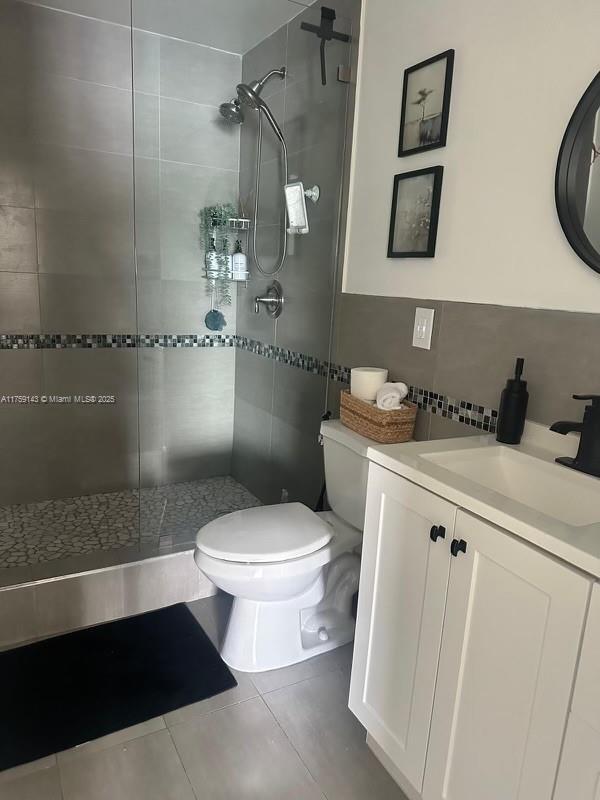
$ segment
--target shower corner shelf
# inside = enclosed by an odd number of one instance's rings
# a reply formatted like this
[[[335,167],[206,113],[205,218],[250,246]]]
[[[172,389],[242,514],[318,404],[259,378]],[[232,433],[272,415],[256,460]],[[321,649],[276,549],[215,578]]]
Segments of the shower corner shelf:
[[[233,270],[231,260],[231,256],[228,256],[229,260],[229,267],[223,265],[216,268],[208,267],[205,263],[204,272],[204,278],[209,281],[226,280],[247,285],[250,275],[248,270],[242,272]],[[250,219],[242,217],[232,217],[224,219],[213,220],[211,228],[223,231],[227,229],[232,232],[249,232],[251,228],[252,222]]]
[[[243,283],[247,284],[250,274],[248,270],[244,272],[234,271],[231,269],[210,269],[205,266],[204,271],[204,278],[209,281],[226,280],[237,283]]]
[[[214,270],[205,268],[204,269],[204,278],[208,281],[224,280],[233,282],[234,283],[247,283],[250,277],[250,273],[247,269],[245,272],[235,272],[232,270]]]
[[[251,224],[251,220],[246,218],[229,218],[227,221],[229,229],[233,230],[242,231],[246,231],[250,230]]]

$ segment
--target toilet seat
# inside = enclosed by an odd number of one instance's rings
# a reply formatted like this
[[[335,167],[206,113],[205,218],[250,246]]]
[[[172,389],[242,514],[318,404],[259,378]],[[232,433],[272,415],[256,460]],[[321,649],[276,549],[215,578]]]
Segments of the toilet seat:
[[[332,512],[320,512],[314,516],[323,523],[331,537],[325,545],[312,553],[287,560],[263,562],[234,561],[221,559],[208,554],[197,546],[194,553],[194,559],[197,565],[219,588],[235,597],[248,597],[248,592],[252,600],[265,601],[281,601],[299,594],[309,585],[313,584],[325,567],[343,554],[352,552],[361,542],[361,533],[335,516]]]
[[[329,530],[331,537],[325,545],[311,553],[284,561],[280,559],[269,562],[254,562],[226,560],[207,554],[198,544],[194,554],[194,558],[199,568],[204,570],[209,564],[211,574],[221,577],[234,576],[236,580],[265,579],[273,580],[288,579],[322,567],[338,557],[341,553],[350,552],[362,543],[361,533],[335,516],[332,512],[320,512],[314,515],[323,522]]]
[[[196,542],[198,550],[205,555],[221,561],[253,564],[278,563],[308,556],[325,547],[332,540],[333,530],[321,517],[300,502],[278,505],[257,507],[234,512],[209,523],[199,531]]]

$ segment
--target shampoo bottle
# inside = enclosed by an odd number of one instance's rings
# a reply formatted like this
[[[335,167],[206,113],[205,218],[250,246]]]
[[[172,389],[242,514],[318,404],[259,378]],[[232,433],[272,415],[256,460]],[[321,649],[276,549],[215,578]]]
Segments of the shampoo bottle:
[[[233,274],[234,280],[244,280],[247,276],[247,262],[246,255],[242,252],[241,241],[237,239],[236,243],[232,261],[233,261]]]
[[[523,433],[525,423],[528,400],[527,382],[521,379],[524,363],[524,358],[517,358],[514,378],[508,379],[505,388],[502,392],[500,403],[496,438],[498,442],[509,444],[519,444]]]

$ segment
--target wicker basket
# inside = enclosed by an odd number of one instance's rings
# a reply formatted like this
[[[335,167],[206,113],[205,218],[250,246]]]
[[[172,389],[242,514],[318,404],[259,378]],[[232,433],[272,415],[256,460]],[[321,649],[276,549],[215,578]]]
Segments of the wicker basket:
[[[403,402],[403,408],[390,410],[381,410],[371,404],[353,396],[346,390],[341,393],[341,401],[340,410],[341,422],[347,427],[360,434],[377,442],[386,444],[407,442],[413,438],[417,409],[416,405],[405,400]]]

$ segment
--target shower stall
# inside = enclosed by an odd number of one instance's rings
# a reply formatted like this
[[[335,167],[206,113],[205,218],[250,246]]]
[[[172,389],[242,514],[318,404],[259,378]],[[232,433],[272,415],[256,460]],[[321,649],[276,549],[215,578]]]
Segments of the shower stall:
[[[353,86],[346,78],[358,41],[359,0],[331,0],[337,29],[350,38],[326,43],[327,84],[322,83],[319,39],[301,25],[319,26],[321,6],[289,0],[176,0],[166,3],[144,0],[0,0],[0,545],[0,587],[25,586],[178,553],[191,554],[197,529],[217,516],[253,505],[299,500],[314,508],[324,481],[318,426],[340,384],[330,352],[344,202],[344,178],[348,159]],[[308,203],[308,234],[289,234],[283,185],[298,182],[321,189],[318,203]],[[275,273],[285,295],[280,316],[272,316],[263,298]],[[248,275],[238,275],[230,268],[233,248],[246,255]]]

